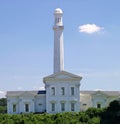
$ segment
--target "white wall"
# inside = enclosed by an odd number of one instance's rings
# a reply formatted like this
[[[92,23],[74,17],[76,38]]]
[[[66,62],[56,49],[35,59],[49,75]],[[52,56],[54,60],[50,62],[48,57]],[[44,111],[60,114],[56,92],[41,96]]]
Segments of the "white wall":
[[[92,107],[92,102],[91,95],[89,94],[84,94],[80,93],[80,110],[83,111],[87,110],[89,107]]]
[[[29,104],[29,112],[34,112],[32,113],[37,112],[42,112],[46,110],[46,98],[45,94],[33,96],[28,95],[30,96],[28,96],[23,94],[22,96],[17,96],[19,97],[15,96],[8,96],[7,99],[7,113],[12,114],[16,114],[25,113],[25,104]],[[13,104],[16,104],[16,112],[13,112]]]
[[[79,100],[80,102],[79,87],[79,83],[78,81],[74,81],[70,82],[65,81],[63,82],[46,82],[46,105],[47,111],[48,113],[52,113],[51,108],[51,102],[55,102],[56,106],[56,110],[55,113],[57,112],[61,112],[61,104],[60,104],[63,100],[65,103],[65,111],[71,111],[71,102],[75,102],[75,111],[79,111],[80,109],[80,105]],[[51,93],[51,87],[55,87],[55,96],[52,96]],[[61,87],[65,87],[65,95],[63,95],[65,96],[61,95]],[[75,95],[73,96],[71,96],[71,87],[74,87]]]
[[[39,94],[41,95],[37,95],[35,98],[35,112],[45,112],[46,110],[46,95],[44,94]]]
[[[98,92],[97,91],[93,93],[95,94],[89,94],[89,91],[88,94],[86,92],[85,94],[83,93],[80,94],[80,99],[81,97],[80,102],[80,110],[83,111],[87,110],[88,108],[93,107],[97,108],[97,105],[98,103],[101,104],[101,108],[108,107],[110,103],[111,102],[119,98],[117,97],[119,96],[113,96],[107,95],[102,93],[102,91]]]
[[[13,104],[16,104],[17,105],[16,109],[16,113],[15,111],[14,114],[18,114],[19,112],[19,98],[17,97],[11,97],[7,98],[7,113],[12,114],[13,112]]]

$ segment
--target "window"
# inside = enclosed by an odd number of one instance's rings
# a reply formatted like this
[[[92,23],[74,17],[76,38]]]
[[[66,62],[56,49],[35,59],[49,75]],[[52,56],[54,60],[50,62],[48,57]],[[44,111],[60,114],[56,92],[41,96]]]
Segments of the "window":
[[[97,108],[101,108],[101,104],[99,103],[97,103]]]
[[[13,104],[13,112],[16,112],[16,104]]]
[[[55,103],[51,103],[51,111],[54,112],[55,110]]]
[[[63,87],[61,87],[61,94],[64,95],[65,95],[65,88]]]
[[[71,87],[71,95],[74,96],[74,87]]]
[[[83,106],[87,106],[86,102],[85,104],[84,102]]]
[[[29,104],[27,102],[25,105],[25,112],[29,112]]]
[[[61,104],[61,111],[65,111],[65,103],[63,101]]]
[[[57,23],[57,17],[55,20],[55,23]]]
[[[75,103],[71,103],[71,111],[75,111]]]
[[[58,22],[61,22],[61,18],[58,18]]]
[[[51,90],[51,95],[55,95],[55,87],[52,87]]]

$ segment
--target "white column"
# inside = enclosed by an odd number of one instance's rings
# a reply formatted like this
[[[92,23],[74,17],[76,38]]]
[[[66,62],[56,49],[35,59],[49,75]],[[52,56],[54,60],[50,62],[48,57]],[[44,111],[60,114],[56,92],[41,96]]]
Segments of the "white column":
[[[63,70],[64,70],[64,54],[63,39],[63,32],[64,28],[62,20],[62,14],[63,14],[61,9],[57,8],[54,13],[54,17],[55,17],[53,29],[54,31],[54,73],[59,72]]]

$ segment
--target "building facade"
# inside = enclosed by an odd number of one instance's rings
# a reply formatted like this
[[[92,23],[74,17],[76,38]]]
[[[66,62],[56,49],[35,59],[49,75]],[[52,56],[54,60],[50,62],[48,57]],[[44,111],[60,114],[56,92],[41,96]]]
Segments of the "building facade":
[[[109,106],[110,102],[114,101],[115,100],[120,100],[120,92],[118,91],[105,91],[100,90],[96,91],[80,91],[80,99],[81,97],[80,102],[80,111],[84,111],[91,107],[100,108],[104,108]]]
[[[78,88],[79,87],[76,80],[76,84],[74,87],[75,89],[73,90],[73,85],[71,85],[65,84],[65,85],[58,83],[57,86],[53,83],[50,83],[53,85],[48,85],[46,82],[46,90],[40,91],[8,91],[7,94],[7,112],[10,114],[31,113],[29,112],[38,113],[44,113],[42,112],[53,113],[64,112],[69,111],[67,112],[73,111],[77,112],[80,111],[84,111],[91,107],[99,108],[103,108],[109,106],[109,103],[114,100],[119,100],[120,98],[120,92],[118,91],[79,91]],[[49,91],[47,95],[47,92],[45,91]],[[67,72],[63,72],[64,74]],[[70,73],[69,77],[71,75]],[[68,78],[68,73],[67,76]]]
[[[41,113],[46,111],[46,91],[8,91],[7,94],[7,113],[9,114],[13,114],[28,113],[32,112],[35,113]]]
[[[78,76],[64,71],[59,71],[61,72],[58,72],[54,74],[44,78],[44,81],[46,89],[46,106],[47,110],[46,108],[47,113],[66,112],[73,111],[77,112],[80,111],[80,97],[79,93],[80,89],[79,90],[81,77]]]

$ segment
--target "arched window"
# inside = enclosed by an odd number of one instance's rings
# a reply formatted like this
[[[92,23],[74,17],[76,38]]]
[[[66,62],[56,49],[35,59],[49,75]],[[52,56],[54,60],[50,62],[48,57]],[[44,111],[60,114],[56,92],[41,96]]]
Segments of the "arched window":
[[[51,87],[51,95],[53,95],[54,97],[55,93],[55,87]]]
[[[75,111],[75,103],[73,102],[71,102],[71,111]]]
[[[101,104],[99,103],[97,103],[97,108],[101,108]]]
[[[13,104],[13,112],[16,112],[16,104]]]
[[[61,111],[64,112],[65,110],[65,102],[61,102]]]
[[[65,87],[61,87],[61,95],[65,95]]]
[[[25,103],[25,112],[29,112],[29,104],[27,103]]]
[[[75,94],[74,87],[71,87],[71,96],[74,96]]]
[[[54,112],[55,112],[55,103],[51,103],[51,111]]]

